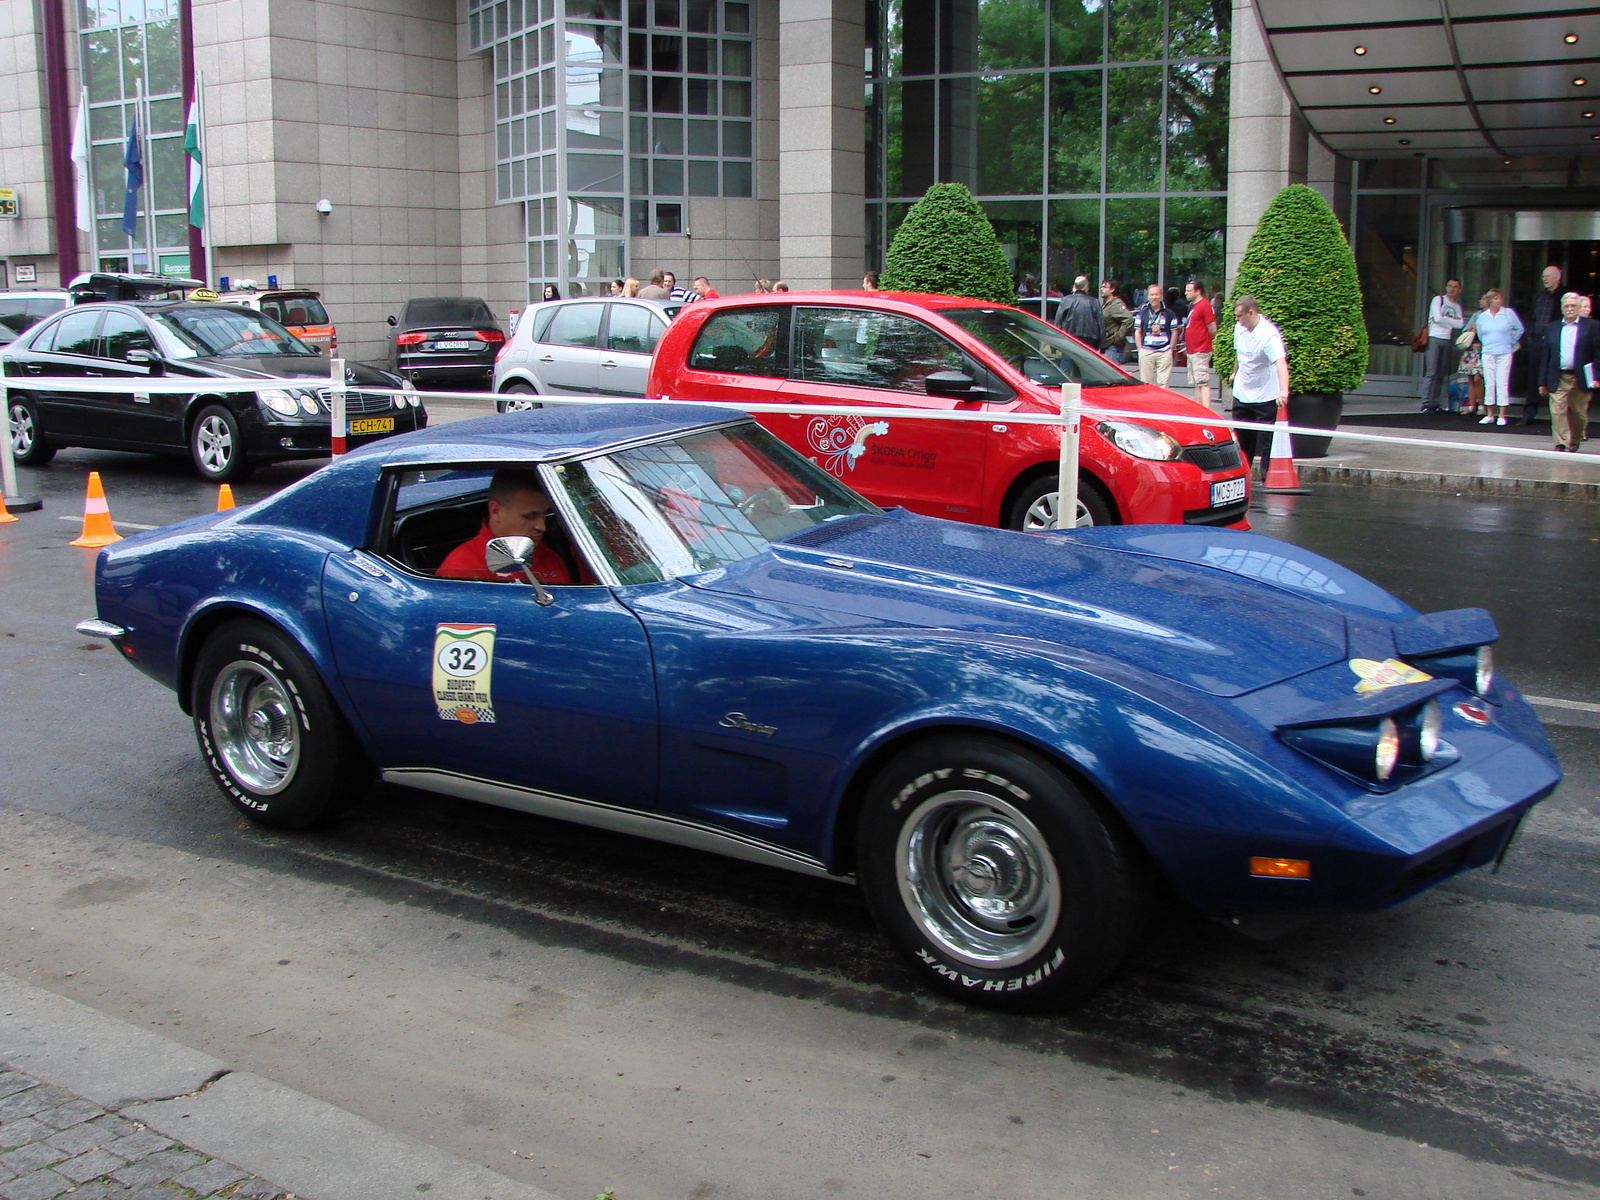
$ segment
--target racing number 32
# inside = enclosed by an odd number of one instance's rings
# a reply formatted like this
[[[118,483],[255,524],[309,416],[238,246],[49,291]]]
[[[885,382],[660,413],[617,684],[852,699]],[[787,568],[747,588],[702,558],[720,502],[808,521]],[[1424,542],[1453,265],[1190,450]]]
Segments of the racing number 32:
[[[436,708],[441,719],[468,724],[495,722],[491,682],[495,625],[439,624],[436,629],[433,657],[432,683]]]

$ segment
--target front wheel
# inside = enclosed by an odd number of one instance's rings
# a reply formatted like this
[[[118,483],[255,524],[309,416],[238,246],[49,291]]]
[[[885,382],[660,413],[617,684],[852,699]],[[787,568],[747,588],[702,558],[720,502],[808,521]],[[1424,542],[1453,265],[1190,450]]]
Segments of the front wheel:
[[[1016,1012],[1056,1008],[1093,990],[1110,974],[1136,938],[1148,901],[1136,854],[1059,768],[1005,740],[984,735],[956,735],[921,743],[892,760],[872,782],[859,823],[858,879],[879,924],[928,987],[967,1001]]]
[[[193,463],[198,473],[208,481],[217,483],[238,481],[247,477],[252,467],[246,455],[237,419],[227,407],[213,404],[206,407],[197,415],[190,432],[190,450]]]
[[[245,620],[226,623],[205,642],[196,665],[190,705],[199,746],[212,775],[228,799],[252,822],[275,828],[300,829],[319,824],[362,795],[372,772],[354,737],[309,660],[292,641],[263,623]]]
[[[526,383],[514,382],[509,384],[502,390],[502,398],[497,401],[497,409],[501,413],[542,408],[542,403],[532,398],[536,395],[534,389]]]
[[[56,454],[56,447],[45,440],[35,404],[14,394],[8,402],[8,417],[13,459],[18,465],[39,466],[48,463]]]
[[[1014,530],[1035,531],[1055,529],[1059,495],[1057,475],[1046,475],[1026,487],[1013,503],[1007,525]],[[1094,486],[1081,479],[1078,491],[1076,528],[1116,524],[1111,508]]]

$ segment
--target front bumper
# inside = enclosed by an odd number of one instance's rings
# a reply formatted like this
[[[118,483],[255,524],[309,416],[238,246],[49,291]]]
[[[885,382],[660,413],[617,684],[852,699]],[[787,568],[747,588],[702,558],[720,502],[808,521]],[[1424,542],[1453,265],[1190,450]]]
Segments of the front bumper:
[[[330,456],[332,448],[331,422],[325,417],[320,420],[308,418],[305,422],[287,421],[268,421],[257,415],[256,420],[246,423],[243,431],[248,455],[259,462]],[[350,449],[402,433],[423,429],[428,425],[425,407],[408,407],[350,417],[350,422],[359,428],[363,422],[393,418],[394,428],[382,432],[347,435],[346,448]]]

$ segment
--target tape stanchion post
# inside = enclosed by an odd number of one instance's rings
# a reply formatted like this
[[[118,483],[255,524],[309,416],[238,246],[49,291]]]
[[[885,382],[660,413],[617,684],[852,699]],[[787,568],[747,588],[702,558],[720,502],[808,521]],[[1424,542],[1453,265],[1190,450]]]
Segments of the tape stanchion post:
[[[3,374],[0,374],[0,410],[5,416],[3,451],[0,449],[0,491],[3,495],[3,501],[0,505],[0,523],[15,521],[9,510],[32,511],[42,508],[42,501],[36,496],[22,494],[19,489],[13,453],[13,441],[9,395]],[[39,431],[35,427],[34,436],[39,436]]]
[[[1058,490],[1055,525],[1057,529],[1076,528],[1077,522],[1080,441],[1081,383],[1067,382],[1061,387],[1060,413],[1062,421],[1058,470]]]
[[[346,415],[345,374],[345,361],[341,356],[330,359],[330,400],[331,452],[334,457],[345,453],[348,424]]]

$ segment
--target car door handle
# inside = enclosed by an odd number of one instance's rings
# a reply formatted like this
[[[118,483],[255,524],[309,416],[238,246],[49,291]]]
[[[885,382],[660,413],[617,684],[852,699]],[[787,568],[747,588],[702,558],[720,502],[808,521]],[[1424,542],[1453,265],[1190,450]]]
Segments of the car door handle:
[[[554,358],[550,355],[544,355],[538,360],[543,363],[554,363]]]
[[[606,360],[603,360],[601,364],[604,369],[613,369],[618,365],[614,359],[610,359]]]
[[[42,365],[34,363],[23,363],[24,370],[29,374],[36,375],[42,374]]]

